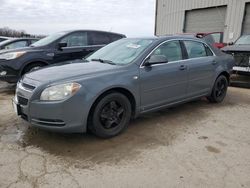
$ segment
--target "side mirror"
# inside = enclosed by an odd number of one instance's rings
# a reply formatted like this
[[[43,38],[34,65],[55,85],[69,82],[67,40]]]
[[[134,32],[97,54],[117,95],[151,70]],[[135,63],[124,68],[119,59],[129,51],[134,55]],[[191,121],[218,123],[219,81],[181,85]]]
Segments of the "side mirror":
[[[62,48],[67,47],[67,43],[58,43],[58,50],[62,50]]]
[[[151,55],[153,56],[149,56],[151,57],[146,61],[144,65],[147,66],[149,66],[155,64],[161,64],[169,62],[168,61],[168,59],[163,55]]]
[[[233,42],[229,42],[228,45],[230,46],[234,44]]]

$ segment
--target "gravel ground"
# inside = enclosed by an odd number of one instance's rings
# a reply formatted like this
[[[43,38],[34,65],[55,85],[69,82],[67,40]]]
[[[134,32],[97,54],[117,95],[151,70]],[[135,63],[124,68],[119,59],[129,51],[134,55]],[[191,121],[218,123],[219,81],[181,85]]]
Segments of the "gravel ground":
[[[131,122],[128,130],[118,137],[106,140],[99,139],[91,135],[81,134],[59,134],[47,132],[28,127],[28,124],[16,116],[12,109],[11,101],[14,91],[14,86],[0,84],[0,187],[88,187],[193,187],[207,187],[216,188],[225,187],[229,188],[250,187],[250,102],[250,89],[229,88],[228,94],[224,102],[220,104],[210,104],[204,99],[157,112],[145,115]]]

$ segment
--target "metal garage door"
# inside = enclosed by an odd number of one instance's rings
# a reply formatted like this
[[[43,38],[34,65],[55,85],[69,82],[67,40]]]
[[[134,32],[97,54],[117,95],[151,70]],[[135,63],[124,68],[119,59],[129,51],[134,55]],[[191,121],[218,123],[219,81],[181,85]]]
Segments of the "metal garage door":
[[[227,7],[225,6],[219,6],[221,7],[217,7],[209,8],[192,10],[186,11],[185,15],[184,32],[190,33],[199,32],[224,32],[224,30],[226,11]]]
[[[246,4],[245,10],[245,14],[242,27],[242,34],[250,34],[250,4],[248,4],[250,3]]]

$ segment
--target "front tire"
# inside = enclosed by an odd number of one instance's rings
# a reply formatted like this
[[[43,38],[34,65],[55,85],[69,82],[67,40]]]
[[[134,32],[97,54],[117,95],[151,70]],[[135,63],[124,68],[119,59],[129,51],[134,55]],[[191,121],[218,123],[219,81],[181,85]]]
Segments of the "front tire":
[[[228,86],[228,80],[224,75],[220,75],[216,80],[214,84],[212,92],[210,96],[206,98],[211,102],[214,103],[219,103],[223,101],[226,95]]]
[[[33,63],[31,64],[26,66],[23,71],[22,74],[23,75],[29,72],[31,72],[39,69],[45,65],[41,63]]]
[[[128,126],[131,116],[132,111],[130,102],[126,96],[120,93],[110,93],[105,96],[99,100],[95,106],[90,118],[90,123],[89,128],[93,134],[94,134],[99,137],[104,138],[109,138],[117,135],[121,133]]]

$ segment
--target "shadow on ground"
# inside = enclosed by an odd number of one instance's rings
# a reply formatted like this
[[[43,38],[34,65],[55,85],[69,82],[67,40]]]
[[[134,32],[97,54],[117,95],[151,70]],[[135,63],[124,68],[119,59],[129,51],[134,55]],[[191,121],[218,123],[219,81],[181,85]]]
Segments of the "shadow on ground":
[[[30,146],[38,148],[50,154],[60,157],[66,158],[71,161],[74,160],[88,160],[95,163],[109,162],[114,163],[124,160],[132,160],[145,149],[171,145],[180,135],[188,134],[188,126],[193,126],[198,124],[196,123],[207,115],[199,107],[210,105],[205,101],[197,101],[188,104],[182,105],[178,107],[144,115],[135,120],[132,120],[127,130],[122,134],[111,139],[100,139],[90,134],[61,134],[49,132],[30,127],[27,128],[28,124],[19,119],[13,128],[17,130],[16,134],[20,134],[16,138],[15,142],[24,148]],[[180,120],[184,123],[179,124]]]
[[[135,120],[132,120],[127,130],[122,134],[111,139],[100,139],[90,134],[60,134],[43,131],[35,128],[29,127],[27,123],[16,117],[12,109],[10,100],[13,96],[13,90],[11,89],[0,94],[0,106],[5,105],[5,110],[0,110],[0,115],[8,117],[0,119],[0,136],[2,142],[13,142],[24,148],[29,146],[37,148],[48,153],[71,161],[86,160],[96,163],[108,162],[112,163],[116,163],[122,160],[129,160],[133,159],[145,149],[171,145],[174,142],[181,136],[183,138],[189,134],[190,127],[199,126],[199,122],[208,116],[207,110],[213,110],[213,108],[217,108],[229,105],[236,105],[237,101],[235,103],[231,100],[231,96],[228,96],[226,101],[222,104],[212,105],[205,100],[200,100],[181,105],[176,107],[144,115]]]

